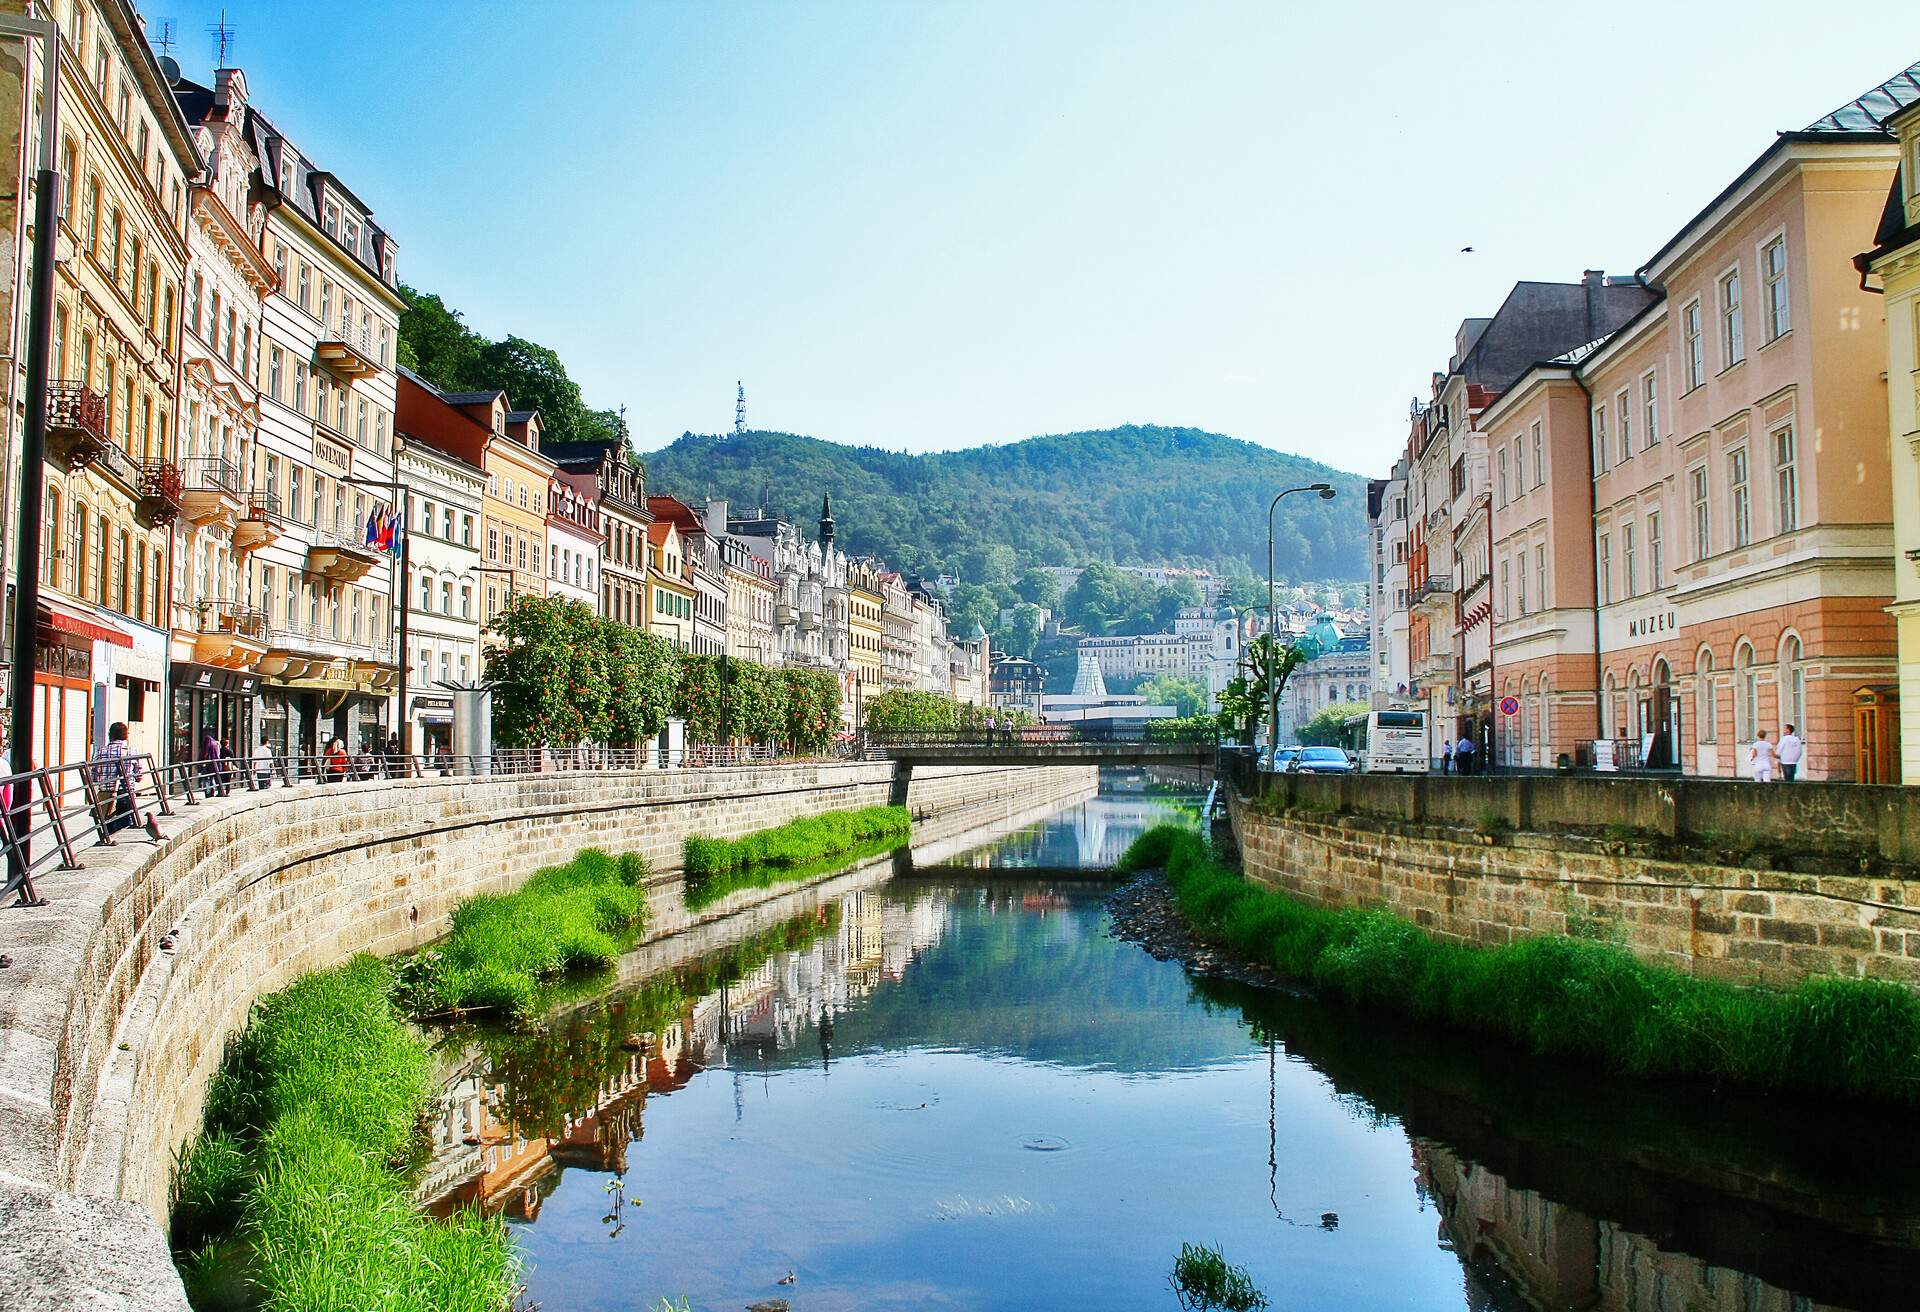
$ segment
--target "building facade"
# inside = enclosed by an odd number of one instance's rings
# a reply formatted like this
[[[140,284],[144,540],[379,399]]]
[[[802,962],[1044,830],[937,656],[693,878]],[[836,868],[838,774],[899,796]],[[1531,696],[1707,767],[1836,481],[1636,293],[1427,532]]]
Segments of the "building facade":
[[[478,538],[486,479],[482,469],[403,432],[397,451],[398,476],[409,494],[404,522],[409,574],[406,590],[408,609],[408,688],[401,718],[406,749],[418,755],[452,751],[453,694],[444,684],[472,685],[482,675],[480,602],[483,577],[476,572],[481,560]]]
[[[869,557],[849,562],[847,574],[848,659],[843,697],[852,711],[852,725],[859,726],[865,701],[885,690],[885,605],[882,577],[886,572],[882,564]]]
[[[648,526],[648,573],[651,598],[648,631],[664,640],[677,652],[694,651],[696,614],[699,595],[695,588],[693,563],[686,556],[686,544],[673,517],[658,516]]]
[[[546,573],[548,594],[567,597],[600,614],[601,596],[600,572],[605,528],[597,496],[593,490],[580,488],[557,470],[548,483]]]
[[[1854,259],[1861,274],[1876,277],[1883,295],[1887,343],[1887,388],[1891,458],[1894,535],[1894,600],[1891,609],[1897,628],[1899,736],[1899,778],[1903,783],[1920,783],[1920,105],[1910,103],[1881,124],[1897,136],[1901,159],[1874,234],[1874,247]],[[1876,759],[1887,752],[1884,743],[1856,744]],[[1861,715],[1870,725],[1879,717]],[[1885,689],[1875,699],[1885,701]]]
[[[675,497],[656,495],[649,498],[648,508],[656,523],[666,521],[674,524],[677,554],[686,568],[693,592],[692,625],[685,635],[690,651],[704,655],[720,655],[727,650],[727,576],[720,541],[708,532],[707,524],[701,513]]]
[[[126,723],[134,750],[163,754],[170,608],[167,578],[170,526],[181,507],[176,424],[180,357],[179,280],[188,256],[188,181],[202,161],[129,4],[83,0],[56,13],[61,35],[56,131],[62,186],[52,332],[40,598],[35,646],[36,762],[53,766],[85,759],[103,745],[112,722]],[[24,411],[24,352],[17,352],[7,408],[8,470],[13,470]],[[24,344],[30,268],[23,259],[10,266],[11,341]],[[28,250],[31,205],[18,209],[14,251]],[[44,64],[30,42],[33,76],[44,79]],[[9,191],[26,196],[28,177],[20,176]]]
[[[643,630],[648,627],[649,597],[646,573],[647,525],[652,521],[647,506],[644,467],[623,442],[544,444],[543,448],[578,495],[591,495],[597,500],[604,530],[599,569],[601,615]]]

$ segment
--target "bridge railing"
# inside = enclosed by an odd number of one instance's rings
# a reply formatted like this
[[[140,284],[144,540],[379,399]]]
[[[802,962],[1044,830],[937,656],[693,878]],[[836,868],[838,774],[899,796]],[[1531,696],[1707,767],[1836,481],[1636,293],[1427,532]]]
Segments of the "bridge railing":
[[[1219,744],[1218,733],[1185,725],[1169,728],[1169,722],[1140,721],[1093,724],[1062,722],[1006,727],[981,727],[910,729],[865,729],[862,742],[870,750],[929,748],[1037,748],[1085,745],[1162,745],[1178,747],[1213,748]]]

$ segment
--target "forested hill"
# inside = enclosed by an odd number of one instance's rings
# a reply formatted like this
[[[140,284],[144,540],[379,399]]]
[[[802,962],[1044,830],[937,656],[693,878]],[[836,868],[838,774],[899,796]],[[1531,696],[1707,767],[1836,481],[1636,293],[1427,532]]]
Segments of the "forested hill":
[[[1033,564],[1186,564],[1265,577],[1267,502],[1281,488],[1327,480],[1339,493],[1331,503],[1305,494],[1283,500],[1277,519],[1277,573],[1285,580],[1356,580],[1364,577],[1364,480],[1309,460],[1218,434],[1182,427],[1130,426],[947,452],[911,455],[775,432],[754,431],[721,437],[689,434],[644,458],[649,492],[668,492],[694,502],[724,496],[738,510],[760,505],[813,531],[823,493],[831,493],[839,541],[854,554],[876,554],[910,574],[955,573],[973,582],[982,551],[1006,560],[996,547],[1010,549],[1017,569]]]

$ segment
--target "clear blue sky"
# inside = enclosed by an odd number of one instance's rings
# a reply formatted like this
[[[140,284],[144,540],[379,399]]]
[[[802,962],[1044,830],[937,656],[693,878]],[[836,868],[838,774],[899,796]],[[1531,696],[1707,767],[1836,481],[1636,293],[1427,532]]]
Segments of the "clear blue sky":
[[[731,426],[735,378],[745,379],[753,425],[896,448],[946,448],[1135,421],[1199,425],[1370,473],[1384,469],[1404,439],[1406,402],[1444,362],[1459,319],[1491,312],[1516,278],[1575,280],[1586,266],[1629,273],[1768,143],[1920,58],[1920,14],[1896,37],[1897,6],[1868,23],[1794,3],[1558,5],[956,2],[635,4],[341,0],[299,5],[228,0],[253,95],[313,157],[342,175],[399,238],[402,277],[441,294],[489,337],[513,332],[557,348],[592,405],[625,405],[640,448]],[[182,65],[204,81],[216,3],[148,0],[147,18],[175,17]]]

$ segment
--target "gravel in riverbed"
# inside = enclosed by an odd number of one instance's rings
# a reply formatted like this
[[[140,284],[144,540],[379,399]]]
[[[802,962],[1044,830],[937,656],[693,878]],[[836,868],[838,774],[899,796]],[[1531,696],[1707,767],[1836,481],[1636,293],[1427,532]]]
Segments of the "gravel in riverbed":
[[[1172,891],[1160,872],[1145,872],[1113,891],[1106,902],[1109,915],[1108,936],[1137,944],[1157,960],[1177,960],[1195,975],[1231,979],[1262,987],[1291,988],[1288,982],[1263,965],[1243,957],[1224,945],[1212,944],[1198,937],[1177,910]]]

